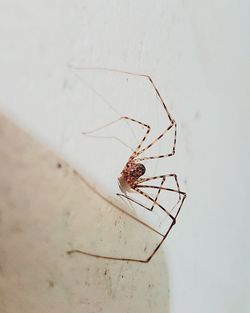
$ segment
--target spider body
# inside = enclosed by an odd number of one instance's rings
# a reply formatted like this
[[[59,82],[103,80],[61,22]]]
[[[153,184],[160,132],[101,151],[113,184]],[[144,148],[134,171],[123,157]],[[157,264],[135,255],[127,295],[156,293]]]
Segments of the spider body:
[[[121,171],[121,176],[118,178],[120,190],[125,193],[130,192],[137,187],[138,181],[139,178],[144,174],[146,170],[145,166],[141,163],[137,163],[134,159],[130,159],[126,164],[122,172]]]

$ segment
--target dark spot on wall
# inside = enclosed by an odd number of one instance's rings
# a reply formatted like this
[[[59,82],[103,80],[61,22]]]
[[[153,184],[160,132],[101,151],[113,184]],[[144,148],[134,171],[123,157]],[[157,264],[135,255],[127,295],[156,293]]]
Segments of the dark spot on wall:
[[[62,165],[59,161],[57,164],[57,168],[59,169],[63,166]]]
[[[198,111],[196,112],[195,112],[194,116],[194,120],[199,120],[200,118],[200,112]]]
[[[3,275],[4,271],[4,268],[2,264],[0,264],[0,275]]]

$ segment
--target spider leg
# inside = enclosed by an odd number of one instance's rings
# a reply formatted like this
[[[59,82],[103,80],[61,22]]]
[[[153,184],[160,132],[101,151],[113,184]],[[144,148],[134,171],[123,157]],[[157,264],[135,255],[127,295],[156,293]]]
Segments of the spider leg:
[[[128,74],[134,75],[137,76],[141,76],[147,78],[154,89],[159,98],[166,113],[170,121],[170,126],[166,129],[154,140],[146,147],[141,150],[136,154],[138,155],[144,152],[152,146],[159,140],[174,126],[174,138],[172,152],[167,154],[156,156],[148,157],[144,157],[136,160],[140,161],[148,159],[153,159],[167,157],[173,156],[175,153],[176,144],[177,130],[177,125],[167,108],[167,107],[159,91],[151,77],[149,75],[126,72]]]
[[[161,208],[172,218],[172,221],[170,225],[165,234],[164,234],[162,239],[158,244],[154,250],[151,254],[147,259],[147,261],[148,263],[159,249],[162,244],[167,237],[170,231],[175,224],[176,223],[176,219],[180,211],[184,201],[186,197],[186,193],[176,190],[168,188],[161,187],[155,186],[143,186],[146,187],[154,188],[158,189],[171,191],[176,192],[177,192],[182,195],[182,196],[181,200],[174,206],[178,205],[178,203],[180,203],[176,213],[174,217],[170,214],[160,205],[157,202],[153,203],[157,205]],[[137,191],[144,196],[152,201],[153,199],[139,189],[135,191]]]
[[[102,259],[111,260],[124,261],[131,262],[148,263],[152,257],[151,255],[149,260],[149,258],[143,259],[126,258],[116,257],[107,256],[103,255],[95,254],[80,250],[76,249],[68,251],[67,252],[68,255],[75,254],[75,253]],[[164,238],[165,235],[161,233],[149,225],[143,222],[127,212],[120,208],[118,209],[123,212],[127,215],[131,217],[142,224],[143,225],[148,228],[155,233],[163,238]],[[128,196],[124,194],[118,194],[116,195],[124,197],[127,199],[143,207],[144,208],[150,210],[142,204],[133,199]]]
[[[102,255],[94,254],[76,249],[74,250],[67,251],[67,255],[75,254],[75,253],[102,259],[111,260],[124,261],[129,262],[148,263],[159,249],[162,244],[167,237],[170,231],[176,222],[176,218],[181,208],[186,197],[186,193],[183,193],[182,201],[181,202],[177,212],[176,217],[173,217],[172,222],[167,230],[165,234],[162,234],[148,225],[143,223],[144,225],[148,227],[162,237],[162,238],[153,251],[146,259],[123,258],[107,256]],[[118,194],[140,205],[142,205],[140,203],[133,199],[123,194]],[[122,209],[119,210],[123,211]]]
[[[105,138],[111,138],[116,139],[121,143],[126,146],[131,150],[133,151],[132,156],[129,158],[134,158],[134,155],[137,155],[137,151],[139,150],[146,138],[150,131],[150,126],[134,119],[127,116],[123,116],[119,118],[108,123],[98,127],[90,131],[84,132],[81,133],[83,134],[90,137]],[[135,150],[134,150],[129,146],[118,138],[114,137],[98,136],[90,135],[92,134],[103,129],[112,125],[122,120],[128,120],[132,122],[136,123],[143,126],[143,127],[147,128],[145,135],[143,137],[139,143]]]
[[[121,196],[119,197],[123,197],[136,204],[140,206],[149,211],[153,211],[151,210],[153,209],[149,208],[138,201],[124,194],[117,193],[116,195]],[[149,225],[145,225],[148,227],[159,235],[163,236],[165,236],[150,226]],[[151,198],[148,198],[152,201],[155,201]],[[134,189],[134,190],[138,191],[135,189]]]
[[[155,186],[139,185],[137,186],[148,188],[146,187],[156,188],[162,190],[167,190],[171,191],[176,192],[182,195],[182,199],[181,199],[179,207],[175,216],[169,215],[172,219],[172,222],[164,235],[149,225],[145,223],[129,213],[125,211],[116,205],[112,203],[113,204],[115,208],[124,213],[143,225],[151,230],[157,234],[162,238],[153,251],[146,259],[125,258],[108,256],[90,253],[82,250],[74,249],[66,252],[68,255],[75,254],[82,254],[88,256],[94,257],[100,259],[113,260],[131,262],[148,263],[159,249],[162,244],[167,237],[170,231],[176,222],[177,215],[178,215],[181,208],[186,197],[185,193],[181,191],[173,189]],[[152,210],[135,200],[124,194],[116,194],[122,196],[131,201],[139,205],[148,210]],[[155,179],[164,177],[160,176],[156,176],[154,177],[141,179],[141,182]],[[159,206],[168,214],[168,212],[162,206],[155,202]],[[147,198],[154,202],[154,199],[150,198],[147,194]],[[108,199],[105,198],[106,201],[111,203]],[[145,193],[140,190],[142,194],[146,194]],[[176,174],[168,174],[170,175],[174,175]],[[167,174],[162,176],[168,176]]]
[[[126,119],[139,124],[140,125],[145,126],[143,127],[147,128],[145,135],[143,137],[139,143],[135,150],[130,158],[134,158],[134,155],[137,155],[137,151],[139,150],[143,143],[146,139],[151,129],[150,126],[139,121],[132,118],[126,117],[128,116],[124,116],[120,118]]]
[[[137,152],[136,161],[140,161],[152,159],[156,159],[173,156],[175,154],[176,146],[177,129],[177,125],[175,121],[173,121],[173,123],[166,129],[156,138],[148,145],[144,148]],[[167,133],[173,126],[174,128],[174,135],[172,151],[170,153],[166,154],[159,155],[147,157],[137,158],[137,156],[141,154],[147,150],[160,140],[161,138],[167,134]]]
[[[148,199],[153,202],[153,204],[151,208],[146,208],[150,211],[152,211],[155,205],[156,205],[164,211],[170,218],[174,220],[175,219],[169,211],[156,201],[156,199],[154,199],[151,197],[146,193],[139,189],[140,188],[145,186],[141,185],[138,186],[133,189],[138,193],[140,193],[140,194]],[[158,189],[162,189],[162,187],[155,186],[157,190]],[[155,196],[158,197],[159,193],[158,191],[158,194]],[[146,186],[150,188],[152,186]]]
[[[157,194],[154,202],[152,206],[152,211],[155,204],[155,202],[157,202],[158,197],[162,189],[163,190],[174,192],[176,192],[179,194],[179,198],[178,201],[174,207],[179,203],[181,199],[181,195],[182,195],[186,194],[182,192],[181,193],[178,181],[177,176],[176,174],[168,174],[164,175],[161,175],[152,177],[144,178],[140,178],[138,181],[139,185],[138,183],[137,187],[142,188],[149,188],[158,189],[158,193]],[[177,188],[177,190],[169,188],[163,187],[162,187],[167,177],[174,177]],[[142,185],[139,184],[146,182],[158,179],[161,178],[162,180],[160,186]]]
[[[70,255],[75,253],[82,254],[84,255],[93,257],[102,259],[111,260],[121,261],[132,262],[147,263],[150,261],[147,259],[145,260],[141,259],[125,258],[113,257],[102,255],[94,254],[79,250],[71,250],[66,252],[68,253],[66,254]],[[151,256],[150,260],[152,258]]]
[[[138,158],[136,158],[137,161],[141,161],[143,160],[161,158],[173,156],[175,153],[176,144],[177,130],[177,125],[167,108],[167,107],[160,93],[153,80],[149,75],[120,70],[107,68],[84,68],[87,69],[92,69],[108,71],[116,72],[135,76],[142,77],[146,78],[150,83],[154,89],[159,98],[166,113],[170,121],[170,125],[168,128],[164,130],[162,134],[161,134],[146,147],[139,151],[138,150],[141,146],[143,142],[146,138],[144,138],[137,148],[136,151],[136,157],[144,152],[152,146],[159,140],[174,126],[174,138],[172,152],[170,153],[157,156]]]
[[[159,188],[155,198],[153,202],[152,207],[151,206],[150,211],[153,211],[153,209],[155,205],[157,202],[159,195],[161,191],[161,189],[162,188]],[[165,174],[162,178],[160,175],[159,179],[160,178],[162,179],[160,185],[160,187],[163,187],[162,186],[164,183],[166,179],[167,174],[166,176]],[[142,186],[138,185],[137,184],[137,189]],[[141,191],[136,190],[139,192]]]
[[[167,175],[156,176],[154,177],[141,179],[141,181],[146,181],[153,180],[158,178],[162,178],[163,183],[162,182],[160,186],[155,186],[139,185],[134,190],[138,192],[153,202],[153,207],[155,204],[157,205],[161,208],[169,215],[172,220],[171,224],[170,225],[165,234],[161,234],[162,238],[161,240],[153,251],[150,255],[146,260],[145,263],[149,262],[155,254],[159,249],[162,244],[167,237],[170,231],[175,224],[176,223],[176,219],[180,211],[184,201],[186,197],[186,193],[179,190],[179,186],[176,174],[169,174]],[[178,210],[177,208],[177,212],[174,217],[169,213],[168,213],[166,209],[158,203],[157,203],[156,199],[154,199],[149,196],[145,193],[139,189],[140,187],[151,188],[155,188],[159,190],[156,196],[157,199],[159,194],[160,190],[165,190],[174,192],[178,193],[181,198],[177,203],[175,206],[179,205]],[[164,182],[163,178],[166,179],[166,177],[170,177],[172,176],[175,178],[177,186],[177,190],[169,188],[161,187]],[[123,194],[118,194],[140,205],[148,210],[152,211],[153,208],[148,208],[137,201]]]
[[[136,76],[146,78],[150,83],[154,89],[159,98],[168,117],[171,123],[173,124],[174,121],[170,113],[167,108],[165,103],[160,93],[153,80],[150,76],[146,74],[138,73],[116,69],[109,68],[95,67],[81,67],[75,66],[70,64],[69,66],[74,69],[83,70],[97,70],[114,72],[118,73],[127,74],[132,76]]]
[[[77,249],[73,249],[68,251],[67,252],[68,255],[75,254],[81,254],[101,259],[112,260],[122,261],[131,262],[147,263],[149,262],[149,258],[144,259],[124,258],[118,257],[114,257],[96,254],[91,253]],[[155,229],[134,216],[116,205],[105,198],[105,200],[114,206],[115,208],[124,213],[133,219],[157,234],[158,235],[162,237],[164,237],[164,235],[159,232]],[[136,201],[124,194],[117,194],[118,196],[122,196],[133,202],[134,202],[143,207],[146,208],[145,206]]]
[[[150,75],[139,73],[138,73],[116,69],[109,68],[95,67],[81,67],[75,66],[70,64],[69,66],[74,69],[83,70],[94,70],[107,71],[130,75],[133,76],[141,77],[147,79],[153,88],[159,98],[162,105],[167,115],[170,122],[170,126],[166,129],[146,147],[139,151],[148,134],[150,130],[149,126],[137,121],[135,121],[149,128],[145,136],[141,141],[137,147],[135,151],[131,156],[130,159],[136,159],[136,161],[141,161],[150,159],[154,159],[168,157],[173,156],[175,153],[176,141],[177,131],[177,127],[176,123],[169,112],[165,103],[157,87]],[[144,152],[152,146],[166,134],[174,125],[175,130],[174,131],[174,139],[172,151],[171,153],[161,155],[157,156],[138,158],[136,158],[136,157]]]
[[[180,191],[179,183],[178,182],[177,175],[175,174],[165,174],[167,175],[162,175],[151,177],[146,178],[142,178],[138,180],[138,183],[134,189],[133,187],[134,190],[142,195],[148,199],[152,202],[152,204],[151,208],[144,207],[149,210],[152,211],[155,206],[156,205],[168,214],[170,218],[174,221],[177,216],[179,212],[179,209],[174,217],[171,213],[171,211],[180,203],[183,198],[185,199],[186,197],[186,193],[182,191]],[[165,208],[158,202],[158,198],[160,193],[162,190],[165,191],[173,192],[178,194],[178,200],[174,206],[172,207],[170,211],[169,211]],[[163,186],[164,183],[168,177],[174,177],[175,182],[177,187],[177,189],[169,188]],[[141,188],[155,189],[159,190],[158,191],[156,195],[155,198],[153,198],[143,191],[142,192]],[[146,185],[142,183],[146,183],[144,182],[155,180],[160,178],[161,180],[160,186],[150,185]]]

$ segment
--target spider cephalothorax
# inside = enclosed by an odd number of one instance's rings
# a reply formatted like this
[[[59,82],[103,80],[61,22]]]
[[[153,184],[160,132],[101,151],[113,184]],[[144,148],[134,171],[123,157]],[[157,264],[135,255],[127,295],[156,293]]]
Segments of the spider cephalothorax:
[[[125,166],[122,172],[121,171],[121,175],[119,178],[119,182],[120,188],[123,192],[125,191],[129,191],[129,189],[133,189],[136,185],[139,178],[144,174],[146,170],[145,166],[141,163],[137,163],[133,160],[130,160]]]

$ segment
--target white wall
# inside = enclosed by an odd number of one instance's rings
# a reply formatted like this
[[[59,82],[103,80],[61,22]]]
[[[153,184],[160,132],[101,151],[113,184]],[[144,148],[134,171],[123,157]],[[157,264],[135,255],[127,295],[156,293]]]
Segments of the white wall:
[[[249,294],[250,280],[248,267],[250,254],[248,241],[248,220],[250,216],[248,209],[247,192],[249,177],[249,164],[248,123],[250,115],[249,100],[249,72],[250,68],[249,17],[249,1],[98,1],[32,1],[0,0],[0,102],[1,110],[67,159],[71,165],[86,172],[88,165],[83,159],[84,147],[80,136],[86,116],[94,116],[80,87],[76,88],[76,79],[67,65],[94,66],[117,68],[151,74],[164,97],[168,97],[169,107],[178,124],[178,146],[176,158],[176,169],[188,194],[188,198],[182,211],[178,223],[168,242],[166,255],[169,261],[171,312],[246,312],[250,311]],[[148,106],[148,116],[155,115],[155,108]]]

